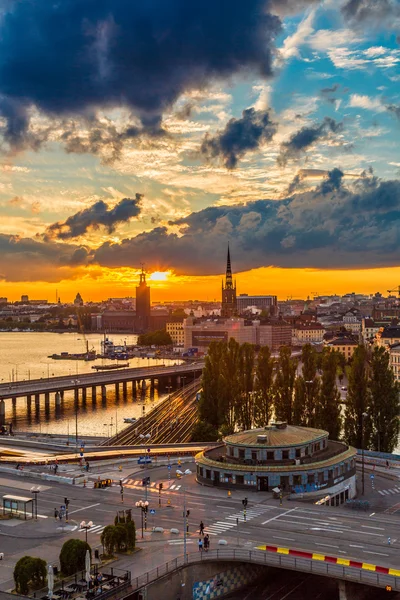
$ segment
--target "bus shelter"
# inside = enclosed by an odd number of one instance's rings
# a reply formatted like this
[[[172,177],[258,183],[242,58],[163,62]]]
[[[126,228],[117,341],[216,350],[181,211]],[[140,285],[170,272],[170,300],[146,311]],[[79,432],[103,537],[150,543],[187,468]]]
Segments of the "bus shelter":
[[[32,519],[34,515],[33,510],[33,498],[22,497],[18,496],[10,495],[3,495],[3,515],[8,514],[21,518],[25,520]]]

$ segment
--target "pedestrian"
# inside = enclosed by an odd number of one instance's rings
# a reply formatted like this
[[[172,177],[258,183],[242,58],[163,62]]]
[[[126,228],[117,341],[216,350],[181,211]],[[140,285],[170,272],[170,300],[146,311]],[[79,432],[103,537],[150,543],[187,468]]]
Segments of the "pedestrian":
[[[204,525],[202,521],[200,522],[199,531],[200,535],[204,535]]]
[[[87,460],[86,465],[86,469],[88,473],[89,471],[89,463]]]
[[[57,523],[57,517],[58,519],[59,512],[57,508],[54,509],[54,514],[55,520]]]
[[[57,462],[56,464],[55,462],[54,469],[55,475],[57,474],[58,466]]]
[[[59,520],[62,521],[63,513],[62,507],[60,507],[59,513],[58,517],[59,515]]]
[[[386,466],[389,470],[389,462],[390,461],[386,460]]]
[[[204,537],[204,549],[207,553],[208,552],[209,546],[209,536],[207,533]]]
[[[387,540],[388,545],[391,545],[391,539],[389,536]]]
[[[202,552],[203,548],[203,542],[202,538],[199,538],[198,543],[199,551]]]

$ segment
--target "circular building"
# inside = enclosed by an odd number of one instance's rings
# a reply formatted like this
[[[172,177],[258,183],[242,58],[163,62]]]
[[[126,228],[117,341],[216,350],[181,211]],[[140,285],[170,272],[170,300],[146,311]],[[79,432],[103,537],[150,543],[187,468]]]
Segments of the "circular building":
[[[289,425],[285,422],[275,422],[263,428],[240,432],[227,436],[221,445],[201,452],[196,456],[197,480],[201,484],[231,489],[266,492],[281,491],[294,497],[317,497],[328,495],[330,504],[338,504],[356,495],[356,450],[341,442],[328,440],[328,432],[323,430]]]

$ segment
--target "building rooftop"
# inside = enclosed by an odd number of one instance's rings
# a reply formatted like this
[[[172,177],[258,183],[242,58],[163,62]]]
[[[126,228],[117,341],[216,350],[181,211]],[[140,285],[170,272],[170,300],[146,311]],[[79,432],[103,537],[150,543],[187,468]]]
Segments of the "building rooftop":
[[[346,337],[338,337],[340,338],[336,338],[329,342],[328,343],[329,346],[346,346],[350,345],[353,346],[357,346],[358,342],[353,339]]]
[[[318,440],[328,436],[328,432],[323,430],[304,427],[288,425],[284,423],[276,423],[265,427],[241,432],[227,436],[224,440],[228,445],[239,445],[249,447],[253,446],[258,448],[263,447],[283,447],[299,445]]]

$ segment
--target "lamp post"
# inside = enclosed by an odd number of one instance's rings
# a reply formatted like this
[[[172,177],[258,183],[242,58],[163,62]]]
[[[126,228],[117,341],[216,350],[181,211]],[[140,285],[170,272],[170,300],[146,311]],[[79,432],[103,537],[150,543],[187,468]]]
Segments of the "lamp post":
[[[365,487],[365,467],[364,436],[364,422],[365,418],[369,415],[367,414],[369,413],[363,412],[361,416],[361,443],[362,449],[361,447],[362,453],[362,495],[364,495]]]
[[[147,501],[140,500],[135,503],[135,506],[141,510],[141,519],[142,539],[144,536],[144,529],[147,529],[147,515],[149,503],[148,501]]]
[[[80,526],[81,530],[85,530],[85,539],[87,545],[88,530],[93,526],[93,522],[91,521],[90,520],[87,524],[84,520],[80,524]]]
[[[38,487],[32,487],[30,491],[34,496],[34,510],[35,520],[39,519],[38,518],[38,499],[37,497],[40,492],[40,488]]]

